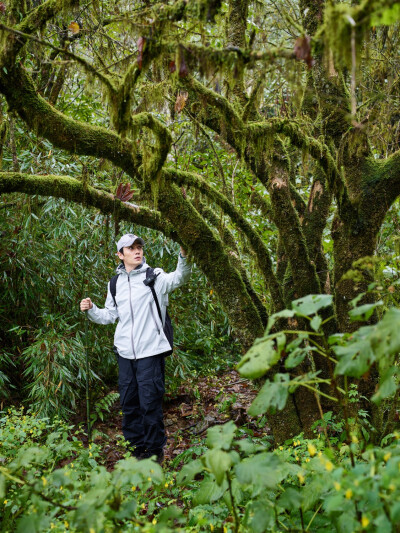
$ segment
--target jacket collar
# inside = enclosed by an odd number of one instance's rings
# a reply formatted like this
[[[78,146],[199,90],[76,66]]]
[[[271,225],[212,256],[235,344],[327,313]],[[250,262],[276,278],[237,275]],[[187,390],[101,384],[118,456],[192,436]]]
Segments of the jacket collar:
[[[129,275],[136,275],[145,272],[149,266],[146,262],[145,258],[144,256],[141,265],[138,265],[135,269],[130,271]],[[122,263],[117,267],[116,272],[118,274],[128,275],[128,274],[123,263]]]

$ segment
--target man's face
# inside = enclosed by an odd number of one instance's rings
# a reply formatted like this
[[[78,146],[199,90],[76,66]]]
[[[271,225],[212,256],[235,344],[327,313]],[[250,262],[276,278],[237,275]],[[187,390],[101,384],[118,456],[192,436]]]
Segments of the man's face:
[[[124,254],[118,252],[118,257],[125,263],[125,267],[130,269],[134,269],[142,263],[143,257],[143,248],[141,244],[134,243],[131,246],[123,248]]]

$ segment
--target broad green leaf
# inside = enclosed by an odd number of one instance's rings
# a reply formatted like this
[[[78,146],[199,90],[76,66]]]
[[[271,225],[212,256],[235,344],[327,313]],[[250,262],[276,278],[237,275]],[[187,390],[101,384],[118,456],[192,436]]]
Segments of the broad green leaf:
[[[345,533],[354,533],[358,529],[359,523],[355,518],[352,509],[350,509],[346,512],[341,512],[340,514],[341,509],[338,509],[339,512],[337,532],[338,531]],[[383,533],[380,529],[376,529],[379,533]],[[348,506],[350,507],[346,501],[346,507]]]
[[[288,395],[288,383],[290,379],[289,374],[276,374],[274,377],[274,381],[267,380],[251,405],[248,412],[251,416],[256,416],[271,411],[280,410],[285,407]]]
[[[225,477],[225,473],[230,469],[232,462],[230,455],[226,452],[219,449],[210,449],[204,456],[204,460],[206,465],[211,471],[214,475],[216,479],[218,485],[221,485]]]
[[[379,386],[377,392],[373,395],[371,399],[374,403],[379,404],[382,400],[391,396],[395,393],[398,387],[395,378],[399,373],[397,367],[392,367],[387,369],[385,373],[380,377],[380,381]]]
[[[322,318],[318,315],[315,315],[310,322],[310,324],[311,328],[315,331],[318,331],[320,326],[322,322]]]
[[[371,327],[370,341],[373,349],[375,352],[378,360],[382,359],[387,361],[388,356],[392,356],[400,352],[400,310],[395,308],[390,308],[385,314],[381,321],[380,321],[375,325]]]
[[[259,451],[266,451],[267,447],[264,445],[257,444],[247,438],[239,440],[235,440],[235,444],[239,446],[240,450],[246,455],[250,455],[254,454]]]
[[[372,315],[377,306],[383,306],[383,302],[381,299],[377,302],[369,304],[365,304],[355,308],[349,311],[349,316],[353,321],[362,320],[368,320]]]
[[[289,353],[289,354],[285,361],[285,368],[290,369],[295,367],[299,365],[304,359],[307,354],[308,349],[302,348],[296,348],[296,349]]]
[[[295,315],[295,311],[287,309],[286,309],[274,314],[269,317],[267,326],[266,330],[266,334],[268,334],[275,323],[275,322],[281,318],[291,318]]]
[[[233,439],[237,430],[237,428],[233,421],[229,421],[229,422],[221,426],[214,426],[208,429],[207,434],[207,439],[206,443],[208,447],[212,448],[228,450],[230,447]]]
[[[136,500],[130,499],[131,500],[126,500],[122,502],[120,507],[118,511],[115,515],[115,517],[119,520],[129,519],[133,516],[135,512],[137,507],[137,503]]]
[[[186,484],[193,480],[196,475],[204,470],[203,462],[199,459],[191,461],[183,466],[177,476],[177,482],[180,486],[182,484]]]
[[[316,313],[321,309],[332,305],[333,298],[332,295],[320,294],[312,295],[312,294],[305,297],[296,300],[292,302],[292,306],[293,310],[302,315],[310,316]]]
[[[25,515],[19,520],[17,528],[17,533],[38,533],[39,530],[37,526],[38,524],[38,516],[35,516],[31,514],[32,515]]]
[[[400,523],[400,502],[393,502],[390,506],[390,517],[393,523]]]
[[[251,501],[248,507],[249,513],[248,513],[251,518],[248,524],[249,531],[256,533],[262,533],[272,531],[274,527],[275,523],[275,515],[274,508],[272,503],[268,501]]]
[[[234,468],[239,482],[244,485],[252,485],[262,490],[266,488],[273,489],[286,477],[287,473],[284,467],[283,459],[281,459],[278,455],[271,453],[262,453],[244,460]]]
[[[359,378],[367,371],[375,360],[375,355],[368,340],[362,339],[352,343],[350,342],[344,346],[334,346],[333,349],[339,359],[335,369],[335,375],[345,375]]]
[[[258,339],[242,359],[237,366],[237,368],[242,376],[252,379],[258,378],[262,376],[274,365],[280,360],[280,352],[277,350],[275,342],[271,339],[265,338],[267,339]]]
[[[218,485],[214,480],[207,480],[202,481],[193,499],[193,503],[195,506],[200,505],[208,504],[221,498],[228,487],[226,480],[222,485]]]
[[[303,500],[302,494],[296,488],[288,487],[278,500],[277,504],[281,507],[290,511],[294,510],[299,509],[302,504]]]
[[[174,505],[168,505],[168,507],[162,510],[157,516],[157,522],[160,524],[172,522],[171,525],[175,525],[175,521],[178,521],[180,523],[184,523],[183,514],[182,510],[178,507]]]

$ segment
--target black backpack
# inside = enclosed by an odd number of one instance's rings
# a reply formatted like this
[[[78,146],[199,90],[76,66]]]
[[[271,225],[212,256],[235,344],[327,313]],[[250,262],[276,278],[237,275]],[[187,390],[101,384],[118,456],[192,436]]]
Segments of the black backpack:
[[[153,268],[149,267],[146,271],[146,279],[142,282],[151,289],[161,323],[162,323],[162,316],[160,307],[156,293],[154,288],[154,284],[157,278],[157,274],[155,272]],[[165,319],[165,323],[163,329],[169,343],[172,349],[168,351],[162,355],[168,356],[173,353],[173,328],[171,320],[167,310]],[[110,283],[110,292],[112,296],[114,301],[114,305],[117,306],[116,299],[116,290],[117,280],[119,275],[117,274],[111,278]]]

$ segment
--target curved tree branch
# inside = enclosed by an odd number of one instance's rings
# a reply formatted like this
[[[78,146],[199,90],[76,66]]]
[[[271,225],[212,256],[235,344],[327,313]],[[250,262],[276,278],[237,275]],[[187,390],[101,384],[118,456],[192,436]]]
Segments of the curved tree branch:
[[[145,207],[136,207],[131,204],[122,202],[113,195],[90,186],[86,186],[83,182],[68,176],[48,175],[34,175],[10,172],[0,172],[0,193],[20,192],[60,198],[96,208],[104,214],[112,214],[117,210],[119,219],[130,221],[162,232],[166,236],[177,241],[178,237],[172,226],[163,220],[160,213]]]
[[[175,170],[164,169],[163,174],[166,180],[179,184],[184,184],[192,186],[207,196],[223,209],[223,210],[243,232],[254,250],[261,273],[264,277],[273,299],[276,311],[283,309],[283,300],[280,291],[279,285],[274,273],[272,263],[268,249],[259,235],[226,197],[208,184],[199,176],[192,173]]]
[[[307,294],[320,293],[320,287],[319,281],[314,264],[310,259],[306,242],[296,210],[292,204],[287,176],[283,170],[276,166],[274,175],[271,179],[269,185],[269,190],[274,212],[274,221],[278,228],[287,257],[291,267],[291,275],[293,279],[294,291],[293,298],[299,298]],[[288,300],[292,299],[290,294]]]

